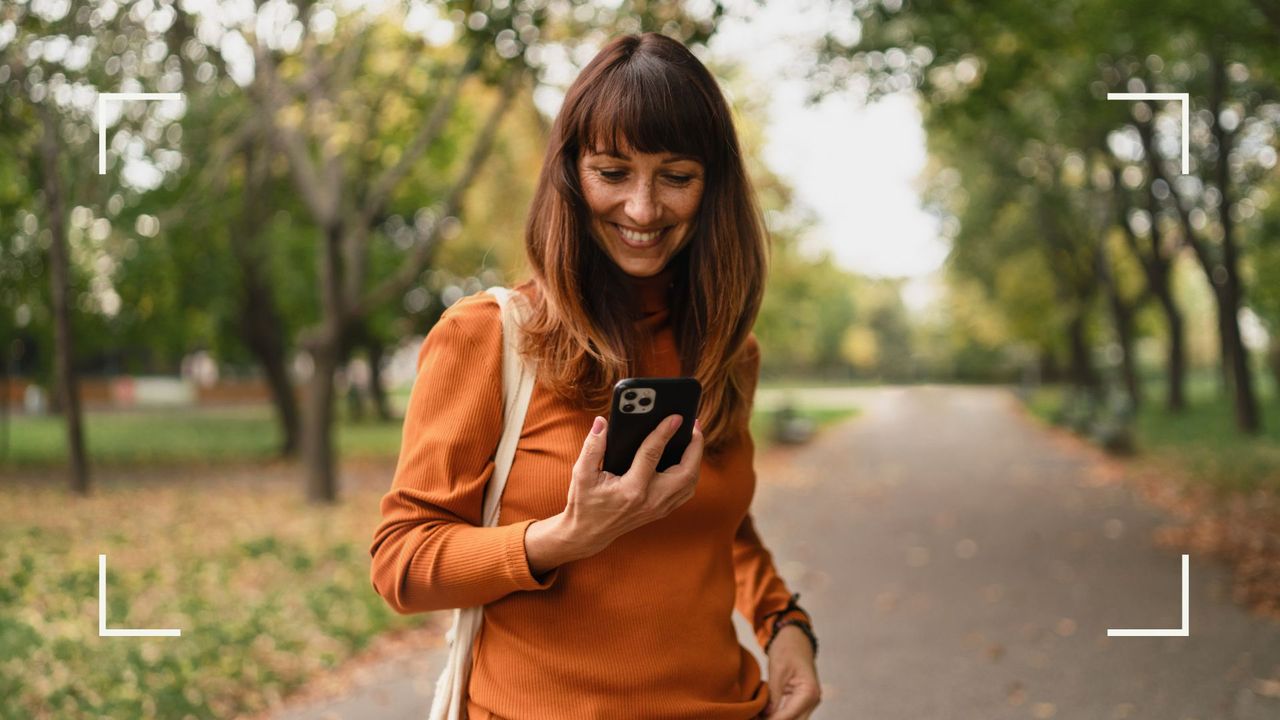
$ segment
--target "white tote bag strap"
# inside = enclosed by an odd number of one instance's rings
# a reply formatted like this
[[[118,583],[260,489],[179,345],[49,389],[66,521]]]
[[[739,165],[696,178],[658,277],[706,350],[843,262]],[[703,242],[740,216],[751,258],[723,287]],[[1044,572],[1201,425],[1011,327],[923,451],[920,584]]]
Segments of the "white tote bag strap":
[[[494,472],[486,490],[482,515],[483,526],[496,526],[503,493],[523,426],[533,388],[535,376],[533,368],[523,361],[518,352],[520,320],[524,317],[524,303],[517,293],[502,287],[493,287],[486,291],[496,298],[501,310],[503,359],[502,368],[504,417],[503,431],[496,450]],[[447,662],[438,680],[428,720],[462,720],[465,716],[465,697],[471,662],[471,649],[482,621],[483,606],[454,610],[452,626],[446,635],[449,646]]]

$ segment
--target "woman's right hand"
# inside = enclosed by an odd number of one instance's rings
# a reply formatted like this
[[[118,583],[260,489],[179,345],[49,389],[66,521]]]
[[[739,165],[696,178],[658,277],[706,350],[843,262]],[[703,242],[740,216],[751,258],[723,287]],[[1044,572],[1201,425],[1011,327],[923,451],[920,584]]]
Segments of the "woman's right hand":
[[[624,534],[668,515],[693,497],[703,459],[703,430],[698,420],[694,420],[694,432],[678,464],[659,472],[658,461],[684,419],[679,415],[670,415],[645,439],[625,475],[615,475],[599,468],[604,464],[604,444],[608,434],[608,420],[596,418],[575,462],[564,510],[558,514],[530,525],[525,531],[525,551],[532,574],[539,575],[566,562],[595,555]]]
[[[666,516],[693,497],[702,460],[703,438],[699,424],[696,420],[691,441],[678,464],[661,472],[655,471],[668,443],[683,422],[681,415],[671,415],[646,437],[626,473],[618,476],[601,469],[608,432],[607,421],[600,417],[595,418],[592,430],[586,438],[573,470],[565,512],[571,535],[596,553],[604,549],[618,537],[636,528]]]
[[[666,516],[694,496],[702,459],[703,439],[700,425],[696,420],[690,442],[677,465],[661,472],[655,471],[666,445],[683,421],[680,415],[670,415],[643,442],[627,472],[620,476],[601,470],[608,429],[606,420],[597,416],[573,469],[565,510],[558,515],[530,526],[526,532],[526,549],[532,573],[538,574],[570,560],[591,556],[603,550],[617,538],[631,530]]]

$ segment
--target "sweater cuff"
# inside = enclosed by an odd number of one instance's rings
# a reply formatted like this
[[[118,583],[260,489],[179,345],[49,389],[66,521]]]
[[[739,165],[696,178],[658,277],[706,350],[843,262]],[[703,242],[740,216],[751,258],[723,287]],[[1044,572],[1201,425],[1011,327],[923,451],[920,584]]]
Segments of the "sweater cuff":
[[[549,588],[558,577],[560,567],[554,568],[544,574],[542,580],[533,576],[530,569],[524,540],[528,527],[538,520],[531,519],[503,526],[508,532],[506,539],[505,558],[507,573],[519,590],[541,590]]]
[[[784,620],[801,620],[813,627],[812,618],[804,610],[798,609],[794,609],[784,613],[771,615],[764,624],[756,629],[756,636],[761,648],[765,648],[769,643],[773,636],[773,630],[775,623]]]

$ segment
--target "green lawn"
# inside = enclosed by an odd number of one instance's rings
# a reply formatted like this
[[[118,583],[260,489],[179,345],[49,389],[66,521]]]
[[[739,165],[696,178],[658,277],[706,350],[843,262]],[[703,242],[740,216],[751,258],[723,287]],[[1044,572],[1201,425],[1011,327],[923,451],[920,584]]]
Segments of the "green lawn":
[[[269,460],[274,457],[281,435],[269,407],[261,406],[229,408],[161,409],[142,411],[102,411],[85,413],[86,437],[91,463],[98,466],[181,465],[211,465]],[[7,455],[0,465],[29,468],[54,467],[65,464],[65,429],[59,417],[12,416],[9,422]],[[339,419],[337,434],[339,453],[344,458],[395,457],[402,439],[400,422],[380,422],[370,419],[358,423]],[[800,411],[821,425],[834,422],[855,413],[853,409]],[[768,446],[767,422],[761,411],[751,420],[754,436],[761,447]]]
[[[95,464],[121,466],[144,464],[198,464],[268,460],[276,454],[281,435],[270,408],[264,405],[242,407],[88,412],[85,416],[85,435],[91,462]],[[51,466],[65,463],[65,428],[59,417],[10,416],[6,463],[18,466]],[[397,454],[400,443],[400,426],[399,422],[383,423],[370,419],[360,422],[338,421],[337,439],[339,450],[343,457],[379,457]]]
[[[1280,491],[1280,403],[1267,383],[1263,383],[1260,401],[1264,431],[1258,436],[1245,436],[1235,429],[1232,403],[1220,394],[1218,381],[1211,373],[1192,376],[1186,388],[1190,407],[1182,414],[1171,414],[1164,409],[1163,388],[1158,378],[1146,383],[1145,403],[1135,418],[1134,429],[1138,450],[1143,460],[1185,474],[1188,480],[1207,484],[1223,495],[1262,487]],[[1028,408],[1037,416],[1052,421],[1067,396],[1062,388],[1046,387],[1033,393],[1027,400]]]
[[[818,430],[846,419],[854,417],[859,413],[858,408],[851,407],[843,408],[829,408],[811,409],[801,408],[796,412],[799,416],[812,420]],[[771,413],[763,410],[758,410],[753,413],[750,423],[752,437],[758,451],[771,447],[774,443],[770,433]]]

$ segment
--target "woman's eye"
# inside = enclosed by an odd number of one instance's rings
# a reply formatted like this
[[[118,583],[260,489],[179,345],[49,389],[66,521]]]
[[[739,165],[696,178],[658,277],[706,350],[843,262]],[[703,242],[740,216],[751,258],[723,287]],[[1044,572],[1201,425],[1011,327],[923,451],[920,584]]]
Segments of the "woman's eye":
[[[602,170],[598,173],[605,179],[612,182],[616,182],[624,178],[626,173],[624,171],[612,170]]]
[[[694,177],[687,175],[668,175],[667,178],[672,182],[676,184],[683,185],[689,183]]]

